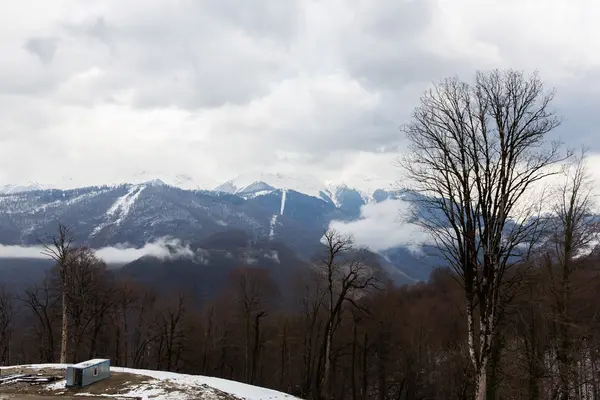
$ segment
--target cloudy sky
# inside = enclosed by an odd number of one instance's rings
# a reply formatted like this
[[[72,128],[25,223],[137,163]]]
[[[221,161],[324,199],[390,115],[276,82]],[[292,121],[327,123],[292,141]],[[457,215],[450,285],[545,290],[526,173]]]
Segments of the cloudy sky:
[[[208,187],[246,171],[310,173],[323,179],[352,181],[359,173],[391,180],[399,174],[391,160],[406,147],[398,126],[406,122],[422,91],[434,80],[454,75],[469,80],[477,69],[512,67],[530,72],[537,70],[550,87],[557,88],[556,108],[565,120],[557,134],[574,147],[584,144],[600,154],[600,23],[600,3],[594,0],[207,0],[22,0],[18,2],[2,0],[0,10],[0,184],[36,182],[71,186],[126,181],[135,176],[187,174]]]

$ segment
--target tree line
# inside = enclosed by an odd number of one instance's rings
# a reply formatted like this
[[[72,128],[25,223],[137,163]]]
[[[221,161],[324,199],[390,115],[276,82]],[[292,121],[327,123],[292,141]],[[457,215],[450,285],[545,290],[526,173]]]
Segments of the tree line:
[[[391,286],[350,238],[330,229],[323,237],[323,252],[313,261],[313,267],[294,277],[293,289],[282,292],[264,268],[243,266],[233,271],[218,297],[198,305],[185,293],[161,294],[138,283],[116,278],[89,248],[74,245],[67,228],[62,225],[44,252],[57,263],[43,282],[19,293],[0,290],[0,363],[74,362],[93,357],[109,357],[114,365],[210,375],[268,387],[311,399],[600,399],[600,309],[597,242],[598,220],[594,213],[593,183],[588,179],[585,152],[577,155],[546,138],[561,122],[551,109],[554,92],[546,92],[539,77],[510,70],[478,73],[472,85],[453,78],[437,83],[425,93],[404,131],[412,147],[401,163],[409,188],[416,193],[412,221],[430,233],[434,247],[446,259],[446,266],[433,272],[429,281],[406,287]]]

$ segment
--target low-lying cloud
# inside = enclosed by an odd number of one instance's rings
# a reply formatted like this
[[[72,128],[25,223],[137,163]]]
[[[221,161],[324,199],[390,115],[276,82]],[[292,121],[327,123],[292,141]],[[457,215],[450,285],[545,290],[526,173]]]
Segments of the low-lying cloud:
[[[184,244],[178,239],[164,237],[148,243],[139,248],[131,247],[125,244],[118,244],[115,246],[94,249],[95,254],[104,261],[109,264],[125,264],[136,260],[142,257],[148,256],[164,260],[180,258],[190,258],[194,256],[194,252],[190,248],[188,244]],[[42,253],[44,249],[40,246],[24,246],[4,245],[0,244],[0,258],[41,259],[49,258]]]
[[[341,221],[332,221],[329,227],[343,234],[351,234],[357,245],[366,247],[374,251],[381,251],[396,247],[403,246],[413,251],[420,251],[422,245],[431,242],[431,236],[418,225],[408,222],[412,205],[406,201],[398,199],[390,199],[377,203],[373,203],[362,206],[359,220],[347,222]]]
[[[156,258],[163,259],[190,258],[194,256],[194,252],[190,249],[189,245],[183,245],[179,239],[165,238],[161,238],[153,242],[147,243],[141,248],[126,247],[123,245],[119,245],[112,247],[106,247],[95,250],[96,255],[108,263],[116,264],[117,263],[126,263],[131,262],[144,256],[150,256]]]

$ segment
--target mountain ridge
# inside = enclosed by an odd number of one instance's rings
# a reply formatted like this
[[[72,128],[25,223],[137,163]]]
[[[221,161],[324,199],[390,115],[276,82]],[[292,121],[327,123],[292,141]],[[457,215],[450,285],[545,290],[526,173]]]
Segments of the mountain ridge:
[[[0,195],[0,244],[22,246],[36,245],[55,231],[57,220],[73,227],[73,236],[94,249],[114,246],[139,248],[168,235],[187,243],[198,243],[220,232],[239,230],[246,232],[250,241],[265,242],[279,241],[289,247],[300,259],[309,260],[320,245],[320,239],[332,221],[355,221],[361,218],[361,209],[364,205],[402,197],[402,191],[375,190],[370,199],[365,199],[358,191],[347,186],[340,186],[334,194],[335,200],[305,194],[292,188],[278,188],[263,182],[252,182],[230,194],[226,191],[180,189],[156,178],[143,183],[95,186],[67,190],[55,189],[44,189]],[[402,257],[388,257],[383,250],[380,261],[389,269],[391,265],[400,271],[399,279],[407,281],[426,279],[430,268],[420,269],[420,257],[408,252],[401,252]]]

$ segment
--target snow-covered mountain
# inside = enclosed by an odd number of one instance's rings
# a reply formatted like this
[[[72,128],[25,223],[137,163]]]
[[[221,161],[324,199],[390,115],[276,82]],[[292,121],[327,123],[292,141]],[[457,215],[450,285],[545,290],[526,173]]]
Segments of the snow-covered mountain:
[[[371,203],[381,201],[389,197],[391,193],[399,193],[400,189],[396,183],[365,176],[357,176],[347,179],[341,179],[337,181],[321,181],[309,175],[262,174],[245,174],[225,182],[214,188],[213,191],[237,195],[246,199],[271,193],[278,190],[290,190],[320,199],[352,213],[357,216],[361,206]]]
[[[232,194],[253,194],[267,190],[284,189],[294,190],[301,193],[318,198],[328,200],[327,190],[327,186],[315,178],[309,175],[289,175],[260,173],[258,174],[250,174],[240,175],[214,188],[214,191]]]
[[[249,177],[229,181],[214,190],[186,190],[168,184],[161,179],[148,180],[141,183],[90,187],[67,190],[52,189],[24,191],[0,195],[0,244],[29,246],[55,232],[57,220],[69,226],[77,240],[94,248],[114,246],[127,246],[140,247],[164,237],[172,237],[190,245],[192,249],[200,248],[200,243],[222,232],[242,231],[247,235],[247,248],[263,243],[254,252],[271,254],[272,249],[268,243],[281,243],[291,250],[299,259],[309,261],[319,247],[322,235],[332,221],[350,221],[360,218],[361,207],[367,204],[401,196],[401,192],[377,188],[355,189],[343,184],[337,185],[327,184],[308,179],[294,179],[281,175]],[[403,278],[427,279],[430,268],[421,268],[421,259],[406,249],[391,249],[381,254],[381,263],[400,271]]]
[[[0,194],[11,194],[25,192],[48,189],[53,188],[49,185],[45,185],[37,183],[32,182],[22,185],[12,184],[0,185]]]

